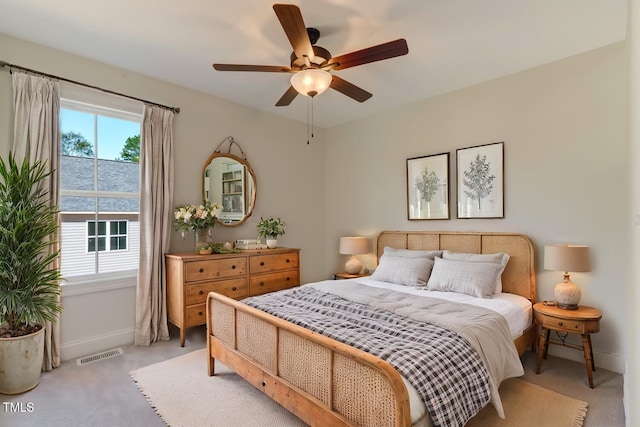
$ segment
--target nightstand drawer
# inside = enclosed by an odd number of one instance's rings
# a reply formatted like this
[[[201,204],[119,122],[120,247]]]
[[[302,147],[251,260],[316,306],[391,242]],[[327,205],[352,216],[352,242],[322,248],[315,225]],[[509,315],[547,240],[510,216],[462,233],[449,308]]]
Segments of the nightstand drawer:
[[[537,316],[538,321],[542,327],[549,328],[560,331],[580,333],[585,333],[584,327],[585,323],[584,321],[576,321],[565,319],[561,319],[548,316]]]

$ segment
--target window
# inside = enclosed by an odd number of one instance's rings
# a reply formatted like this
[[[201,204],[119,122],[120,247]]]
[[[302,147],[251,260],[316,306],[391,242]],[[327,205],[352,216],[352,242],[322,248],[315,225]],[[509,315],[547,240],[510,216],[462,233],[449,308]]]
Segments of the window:
[[[64,278],[121,272],[135,274],[139,261],[139,163],[142,103],[122,107],[120,98],[112,95],[73,91],[69,94],[62,89],[60,119],[61,143],[60,184],[61,192],[61,271]]]
[[[87,221],[87,252],[96,252],[96,241],[98,251],[115,251],[127,249],[127,221],[99,221],[96,229],[96,221]]]

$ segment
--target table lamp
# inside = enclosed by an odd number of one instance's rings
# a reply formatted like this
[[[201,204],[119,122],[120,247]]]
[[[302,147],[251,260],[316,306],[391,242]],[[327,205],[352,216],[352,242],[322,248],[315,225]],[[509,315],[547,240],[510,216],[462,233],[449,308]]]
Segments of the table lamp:
[[[339,253],[343,254],[351,255],[351,257],[345,264],[345,271],[350,274],[359,274],[363,267],[362,262],[355,257],[355,255],[368,253],[368,239],[365,237],[340,237]]]
[[[544,246],[544,269],[549,270],[564,271],[564,280],[554,286],[554,297],[557,307],[564,309],[577,309],[581,296],[581,289],[571,281],[569,272],[590,272],[589,247],[564,244],[564,245]]]

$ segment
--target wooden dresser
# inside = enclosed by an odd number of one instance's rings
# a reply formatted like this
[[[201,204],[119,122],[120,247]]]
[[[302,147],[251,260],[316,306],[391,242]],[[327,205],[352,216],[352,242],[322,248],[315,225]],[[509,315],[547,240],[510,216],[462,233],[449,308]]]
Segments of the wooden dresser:
[[[188,253],[165,254],[166,267],[168,320],[180,329],[180,346],[184,346],[186,328],[206,324],[206,299],[209,292],[216,292],[235,299],[240,299],[300,285],[299,272],[299,248],[276,248],[260,250],[245,250],[236,254],[223,254],[203,255]]]

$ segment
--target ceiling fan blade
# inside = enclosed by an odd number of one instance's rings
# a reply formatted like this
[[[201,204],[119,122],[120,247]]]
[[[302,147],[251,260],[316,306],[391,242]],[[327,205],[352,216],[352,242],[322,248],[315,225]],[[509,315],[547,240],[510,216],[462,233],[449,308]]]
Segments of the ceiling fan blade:
[[[298,93],[293,86],[290,86],[289,88],[275,105],[278,106],[288,106],[295,98],[298,94]]]
[[[311,62],[315,56],[313,49],[300,9],[296,5],[284,4],[274,4],[273,8],[282,26],[284,31],[287,36],[297,58],[308,57]]]
[[[335,75],[332,75],[332,81],[330,85],[331,88],[359,102],[363,102],[367,100],[372,97],[372,94],[345,80]]]
[[[349,53],[333,58],[328,61],[328,65],[335,63],[340,64],[332,69],[340,70],[364,64],[404,55],[408,54],[408,46],[405,39],[397,39],[399,40],[392,41]]]
[[[249,65],[227,64],[213,64],[214,69],[218,71],[238,71],[261,72],[292,72],[291,68],[284,66],[257,65]]]

